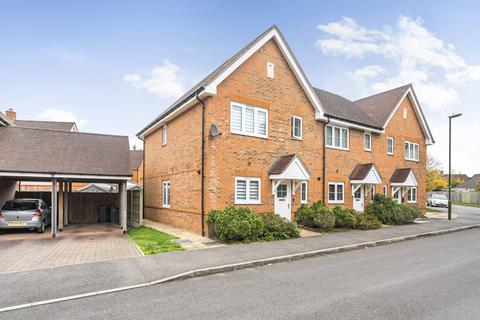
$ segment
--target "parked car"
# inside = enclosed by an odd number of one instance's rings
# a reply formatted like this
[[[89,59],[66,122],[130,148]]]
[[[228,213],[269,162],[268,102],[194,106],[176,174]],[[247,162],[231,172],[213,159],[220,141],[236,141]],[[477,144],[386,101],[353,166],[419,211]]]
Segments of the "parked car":
[[[448,207],[448,199],[445,195],[441,194],[431,194],[427,199],[427,205],[430,206],[435,207],[433,206],[444,207]]]
[[[5,203],[0,212],[0,231],[7,229],[14,229],[18,228],[27,229],[31,231],[37,230],[37,232],[42,233],[45,231],[45,227],[50,224],[51,218],[50,210],[42,199],[14,199],[14,200],[10,200]]]

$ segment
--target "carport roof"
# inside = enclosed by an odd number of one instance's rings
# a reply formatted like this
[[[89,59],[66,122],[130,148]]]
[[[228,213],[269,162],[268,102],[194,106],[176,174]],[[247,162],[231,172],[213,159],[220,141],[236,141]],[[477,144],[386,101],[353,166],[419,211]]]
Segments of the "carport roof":
[[[14,173],[30,174],[34,175],[55,174],[62,178],[67,178],[75,176],[89,176],[93,177],[102,176],[123,180],[131,177],[129,161],[129,144],[128,137],[98,134],[34,129],[9,126],[0,128],[0,172],[3,176],[14,175]]]

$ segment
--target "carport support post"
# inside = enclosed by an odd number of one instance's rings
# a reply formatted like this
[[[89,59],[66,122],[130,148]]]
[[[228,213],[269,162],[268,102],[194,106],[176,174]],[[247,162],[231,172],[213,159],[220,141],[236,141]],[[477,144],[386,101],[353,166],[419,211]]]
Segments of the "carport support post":
[[[126,181],[122,181],[120,184],[120,213],[122,229],[124,234],[127,232],[127,186]]]
[[[68,222],[69,206],[69,197],[71,185],[70,181],[65,183],[65,188],[64,205],[64,221],[63,221],[65,226],[68,226]]]
[[[59,231],[63,231],[64,211],[64,198],[65,192],[64,194],[65,183],[63,182],[59,182],[59,190],[58,209],[58,225]]]
[[[55,178],[52,178],[51,199],[51,235],[53,240],[56,236],[57,222],[57,182]]]

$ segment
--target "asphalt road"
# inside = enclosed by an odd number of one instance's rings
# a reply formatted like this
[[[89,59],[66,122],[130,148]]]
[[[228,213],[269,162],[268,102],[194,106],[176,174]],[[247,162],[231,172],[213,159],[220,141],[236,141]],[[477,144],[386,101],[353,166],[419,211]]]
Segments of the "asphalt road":
[[[245,270],[176,282],[139,289],[26,309],[0,314],[0,319],[193,319],[412,319],[480,319],[480,230],[474,229],[456,233],[356,251]]]

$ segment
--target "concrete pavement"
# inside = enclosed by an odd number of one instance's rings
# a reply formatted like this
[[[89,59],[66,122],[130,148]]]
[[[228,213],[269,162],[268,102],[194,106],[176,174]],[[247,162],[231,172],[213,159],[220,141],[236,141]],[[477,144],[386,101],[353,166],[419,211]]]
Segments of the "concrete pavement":
[[[477,319],[480,312],[478,285],[480,281],[480,232],[476,229],[456,233],[334,255],[314,258],[192,279],[111,294],[31,308],[0,314],[0,319],[43,319],[47,314],[50,319],[257,319],[455,319]]]
[[[463,207],[455,208],[459,218],[452,221],[437,219],[418,224],[396,227],[389,227],[378,230],[364,231],[355,231],[282,241],[244,245],[233,245],[227,247],[166,254],[72,266],[41,270],[37,271],[0,274],[0,281],[5,289],[4,294],[0,295],[0,307],[22,304],[40,300],[49,299],[113,288],[148,282],[195,269],[214,267],[219,265],[230,264],[303,252],[398,237],[438,230],[471,225],[480,223],[480,209],[463,211]],[[33,288],[30,290],[24,290],[25,286]]]

